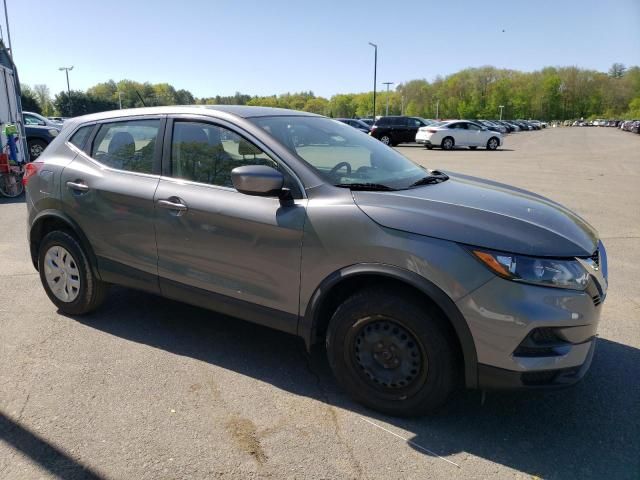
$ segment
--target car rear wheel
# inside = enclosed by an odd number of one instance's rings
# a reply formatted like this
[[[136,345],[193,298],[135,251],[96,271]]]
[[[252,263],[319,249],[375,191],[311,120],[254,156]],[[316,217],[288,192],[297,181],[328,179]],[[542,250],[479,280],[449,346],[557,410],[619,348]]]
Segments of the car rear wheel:
[[[454,139],[451,137],[446,137],[442,140],[441,144],[441,148],[444,150],[452,150],[455,144]]]
[[[406,416],[422,415],[435,409],[444,403],[455,386],[456,363],[451,337],[445,327],[445,321],[429,306],[401,292],[374,288],[357,293],[340,305],[331,319],[326,339],[328,359],[339,384],[355,399],[366,406],[391,415]]]
[[[38,139],[32,139],[28,141],[28,145],[30,160],[32,161],[38,158],[42,153],[47,146],[47,143],[42,140]]]
[[[492,137],[488,140],[486,148],[489,150],[496,150],[499,145],[499,141],[496,137]]]
[[[384,144],[387,145],[392,146],[392,140],[390,136],[388,135],[384,135],[380,137],[380,141]]]
[[[99,307],[105,299],[108,289],[108,285],[97,278],[94,273],[81,246],[75,238],[65,231],[53,231],[46,235],[40,244],[38,260],[39,274],[46,293],[50,299],[59,309],[68,314],[79,315],[88,313]]]

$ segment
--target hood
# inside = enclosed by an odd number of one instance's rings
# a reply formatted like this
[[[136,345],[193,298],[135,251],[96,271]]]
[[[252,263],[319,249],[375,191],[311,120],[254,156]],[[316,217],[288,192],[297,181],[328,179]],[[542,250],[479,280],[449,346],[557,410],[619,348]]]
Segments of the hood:
[[[381,192],[353,191],[354,200],[361,210],[378,224],[389,228],[495,250],[533,256],[558,257],[591,256],[597,248],[598,238],[595,229],[577,215],[559,204],[536,194],[500,183],[464,175],[448,173],[450,179],[444,182],[396,192]]]

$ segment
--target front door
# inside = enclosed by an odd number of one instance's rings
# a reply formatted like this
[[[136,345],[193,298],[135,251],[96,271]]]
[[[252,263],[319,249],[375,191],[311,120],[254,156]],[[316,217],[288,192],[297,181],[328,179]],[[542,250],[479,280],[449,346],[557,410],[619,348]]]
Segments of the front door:
[[[171,147],[165,147],[163,159],[166,175],[161,178],[155,197],[155,221],[158,252],[158,269],[162,295],[186,301],[293,333],[297,326],[302,233],[306,214],[306,201],[289,171],[272,156],[243,136],[232,125],[210,123],[206,120],[181,118],[170,121],[166,131]],[[271,166],[282,171],[297,200],[289,205],[283,205],[278,198],[250,196],[234,190],[231,179],[231,170],[238,166],[255,164]]]

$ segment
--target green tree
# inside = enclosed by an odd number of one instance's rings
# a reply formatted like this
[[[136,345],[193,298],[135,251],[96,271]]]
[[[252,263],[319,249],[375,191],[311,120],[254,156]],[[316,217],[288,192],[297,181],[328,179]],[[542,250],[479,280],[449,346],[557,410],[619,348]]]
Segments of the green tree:
[[[620,63],[614,63],[609,70],[609,76],[613,77],[614,78],[619,78],[623,77],[626,70],[626,68],[624,64]]]
[[[26,111],[31,111],[37,113],[43,113],[38,102],[37,97],[33,90],[27,85],[20,85],[21,95],[21,99],[22,109]]]

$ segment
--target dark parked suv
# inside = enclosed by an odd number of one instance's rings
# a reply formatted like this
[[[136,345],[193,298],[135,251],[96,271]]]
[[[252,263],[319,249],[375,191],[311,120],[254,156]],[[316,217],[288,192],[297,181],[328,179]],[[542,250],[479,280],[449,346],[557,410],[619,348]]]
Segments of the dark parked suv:
[[[25,178],[30,253],[48,297],[64,313],[80,316],[98,308],[114,283],[189,303],[300,336],[308,347],[324,343],[332,370],[341,386],[361,403],[389,414],[420,415],[440,405],[459,384],[472,388],[517,388],[566,385],[577,382],[587,371],[594,351],[597,326],[607,290],[607,256],[596,232],[585,220],[553,201],[513,187],[473,177],[427,169],[348,125],[317,115],[265,107],[195,106],[123,110],[73,118],[37,161],[27,164]]]
[[[32,161],[38,158],[44,150],[58,134],[61,129],[61,125],[51,121],[45,117],[32,112],[24,111],[23,116],[26,137],[30,160]]]
[[[386,116],[378,119],[372,127],[370,135],[379,140],[384,144],[394,146],[400,143],[414,142],[419,128],[428,125],[423,119],[417,117],[399,116]]]

